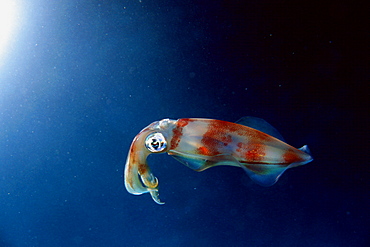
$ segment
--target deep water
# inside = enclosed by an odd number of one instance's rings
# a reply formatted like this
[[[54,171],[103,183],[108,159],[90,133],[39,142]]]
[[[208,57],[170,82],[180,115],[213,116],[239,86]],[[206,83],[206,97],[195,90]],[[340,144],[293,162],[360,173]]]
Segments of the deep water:
[[[56,1],[36,0],[27,1],[17,0],[18,16],[15,31],[0,59],[0,246],[152,246],[241,246],[360,247],[369,245],[369,111],[368,88],[370,73],[368,29],[364,25],[367,15],[365,6],[355,6],[349,1],[251,1],[131,0],[127,1],[69,0]],[[307,165],[288,170],[274,186],[265,188],[253,183],[242,169],[234,167],[216,167],[200,173],[191,170],[166,154],[149,156],[148,162],[160,183],[160,195],[166,205],[157,205],[148,194],[137,196],[127,193],[123,184],[123,171],[130,144],[137,133],[152,122],[165,118],[174,119],[192,117],[219,119],[233,122],[244,116],[262,117],[280,131],[288,144],[298,148],[307,143],[315,160]]]

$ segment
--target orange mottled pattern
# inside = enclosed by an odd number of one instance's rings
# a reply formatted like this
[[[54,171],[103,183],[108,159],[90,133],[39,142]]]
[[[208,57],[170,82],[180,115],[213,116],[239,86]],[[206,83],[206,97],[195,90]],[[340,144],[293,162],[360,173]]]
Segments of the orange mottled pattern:
[[[232,136],[228,133],[231,132],[230,128],[225,127],[230,124],[230,123],[218,120],[213,120],[209,123],[207,131],[203,136],[201,141],[202,145],[197,149],[198,153],[203,155],[212,156],[217,155],[222,153],[224,147],[228,146],[232,141]]]
[[[233,135],[243,136],[251,140],[255,140],[257,142],[263,142],[269,140],[270,136],[264,133],[257,130],[252,129],[246,126],[219,120],[215,120],[210,123],[209,127],[209,131],[214,132],[229,133]]]
[[[133,144],[130,148],[130,152],[129,156],[131,160],[130,159],[130,164],[136,164],[138,163],[137,159],[137,155],[136,152],[137,152],[134,145]],[[129,168],[131,171],[131,166]]]
[[[129,176],[125,177],[125,182],[128,183],[132,188],[133,186],[133,181],[132,176]],[[131,169],[130,168],[129,173],[131,173]]]
[[[189,122],[192,122],[193,120],[185,118],[183,119],[179,119],[176,124],[176,126],[173,130],[173,136],[171,142],[171,149],[175,149],[178,145],[180,141],[183,134],[183,128],[189,124]]]
[[[202,146],[202,147],[197,148],[198,155],[199,154],[209,156],[211,156],[213,152],[207,148]]]
[[[194,120],[187,118],[182,118],[184,119],[179,119],[177,122],[177,126],[182,127],[184,127],[188,125],[190,123],[188,122],[193,122]]]
[[[138,173],[141,175],[146,173],[147,171],[147,166],[144,164],[139,164],[138,167]]]
[[[217,121],[212,121],[209,128],[209,132],[215,133],[215,135],[220,136],[225,136],[225,133],[227,133],[231,136],[241,136],[244,141],[237,144],[236,152],[238,153],[240,158],[244,159],[249,162],[254,163],[263,162],[266,154],[265,147],[266,147],[265,143],[271,141],[271,137],[267,134],[257,130],[239,124],[216,120]],[[231,137],[230,140],[231,143]]]
[[[292,149],[289,149],[285,151],[282,157],[285,163],[291,164],[292,163],[304,161],[304,159],[296,152]]]
[[[254,143],[245,143],[239,142],[237,145],[238,148],[236,150],[240,155],[242,157],[248,162],[262,162],[265,156],[265,145],[258,143],[252,142]]]

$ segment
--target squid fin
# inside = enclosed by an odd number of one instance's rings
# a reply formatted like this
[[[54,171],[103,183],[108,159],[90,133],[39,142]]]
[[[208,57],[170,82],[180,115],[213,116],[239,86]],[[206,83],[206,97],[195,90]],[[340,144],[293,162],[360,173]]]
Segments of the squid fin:
[[[271,186],[277,182],[280,177],[286,170],[295,165],[295,163],[294,163],[287,166],[279,165],[273,164],[275,165],[263,164],[250,164],[242,165],[242,167],[251,179],[258,184],[266,187]]]
[[[253,128],[272,136],[284,142],[285,142],[284,138],[283,137],[274,127],[264,120],[260,118],[248,116],[244,117],[243,117],[237,121],[236,122],[237,124],[244,125],[248,127]]]

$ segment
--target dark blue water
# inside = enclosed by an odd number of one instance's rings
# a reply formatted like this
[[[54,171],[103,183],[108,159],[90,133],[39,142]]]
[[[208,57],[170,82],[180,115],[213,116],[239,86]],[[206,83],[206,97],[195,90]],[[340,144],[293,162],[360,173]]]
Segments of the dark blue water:
[[[73,1],[19,0],[19,25],[8,46],[0,70],[0,246],[301,246],[348,247],[366,246],[369,241],[369,163],[368,159],[369,121],[368,95],[369,71],[369,36],[364,24],[366,8],[355,7],[348,1],[188,1],[133,0],[127,1]],[[167,203],[162,206],[155,204],[149,195],[133,196],[125,191],[122,175],[127,153],[132,140],[139,131],[152,122],[165,118],[201,117],[235,121],[244,116],[262,117],[277,128],[288,143],[296,147],[308,144],[316,160],[306,165],[287,171],[274,186],[265,188],[253,183],[241,168],[216,167],[197,174],[167,155],[154,155],[148,159],[153,171],[160,181],[161,199]]]

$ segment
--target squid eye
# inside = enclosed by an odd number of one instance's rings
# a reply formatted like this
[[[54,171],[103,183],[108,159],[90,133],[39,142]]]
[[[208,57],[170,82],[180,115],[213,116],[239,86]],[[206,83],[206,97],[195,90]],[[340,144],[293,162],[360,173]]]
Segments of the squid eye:
[[[148,150],[153,153],[160,152],[166,149],[167,145],[167,143],[165,137],[164,138],[163,134],[156,132],[157,133],[152,133],[147,136],[145,141],[145,145]]]

